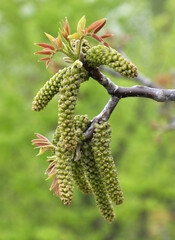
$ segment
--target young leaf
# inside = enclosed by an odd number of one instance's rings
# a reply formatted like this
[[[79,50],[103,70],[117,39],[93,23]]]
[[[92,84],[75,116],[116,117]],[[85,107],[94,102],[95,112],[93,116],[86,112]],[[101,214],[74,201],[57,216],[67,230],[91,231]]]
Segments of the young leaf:
[[[44,43],[33,43],[38,46],[39,46],[53,50],[55,50],[55,49],[52,45]]]
[[[56,40],[53,36],[45,32],[45,34],[50,41],[57,47]]]
[[[78,33],[84,30],[85,28],[86,23],[86,19],[84,15],[79,21],[77,27],[77,31]]]
[[[98,20],[93,23],[87,28],[84,30],[88,33],[89,33],[97,27],[107,19],[104,18],[99,20]]]

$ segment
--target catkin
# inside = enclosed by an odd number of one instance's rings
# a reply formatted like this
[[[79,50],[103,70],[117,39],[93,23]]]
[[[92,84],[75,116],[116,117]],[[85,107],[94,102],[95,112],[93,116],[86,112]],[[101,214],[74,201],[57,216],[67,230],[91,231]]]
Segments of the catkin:
[[[82,65],[82,63],[78,60],[73,63],[72,67],[69,67],[67,73],[61,83],[59,97],[58,105],[59,107],[58,112],[59,110],[58,117],[58,124],[61,136],[60,138],[63,143],[66,146],[64,147],[70,151],[71,151],[75,150],[77,146],[77,140],[75,132],[75,123],[74,116],[76,103],[79,91],[80,85],[82,82],[86,81],[89,77],[88,73],[87,72]]]
[[[56,164],[55,170],[57,173],[56,178],[57,176],[57,182],[59,186],[59,195],[61,200],[63,201],[65,205],[70,205],[71,202],[73,198],[73,190],[74,190],[72,173],[71,164],[72,159],[73,157],[73,153],[67,150],[64,145],[60,140],[57,144],[56,151],[55,150],[56,158],[55,160],[56,162],[55,166]]]
[[[62,70],[61,70],[57,73],[51,78],[45,84],[38,92],[35,97],[33,102],[32,103],[32,109],[35,111],[39,111],[43,109],[48,103],[59,91],[60,86],[62,79],[64,75],[65,69],[64,69]]]
[[[80,145],[77,147],[74,159],[72,161],[72,172],[74,181],[78,188],[84,193],[91,193],[92,191],[88,181],[84,170],[83,167],[82,161],[80,147],[81,149],[82,140],[84,140],[84,136],[83,133],[87,128],[89,124],[89,119],[87,115],[76,115],[74,118],[75,122],[75,126],[76,130],[77,141]]]
[[[122,56],[119,52],[111,48],[109,48],[103,45],[97,45],[99,46],[95,46],[88,50],[86,54],[86,59],[89,67],[97,67],[101,65],[106,65],[113,69],[117,72],[121,74],[123,76],[128,78],[131,77],[137,77],[138,73],[137,71],[137,67],[127,59]]]
[[[111,131],[109,122],[105,122],[101,124],[95,124],[95,130],[93,136],[92,143],[92,147],[95,161],[100,172],[106,187],[106,189],[110,197],[115,203],[117,205],[122,203],[124,199],[123,196],[118,178],[116,169],[114,161],[111,152],[110,144],[111,138]]]
[[[97,206],[99,207],[100,211],[103,216],[107,221],[112,222],[115,216],[112,204],[111,203],[110,199],[106,190],[105,185],[102,180],[101,175],[95,161],[94,161],[92,148],[91,143],[84,143],[82,147],[82,163],[84,167],[86,175],[93,191]]]

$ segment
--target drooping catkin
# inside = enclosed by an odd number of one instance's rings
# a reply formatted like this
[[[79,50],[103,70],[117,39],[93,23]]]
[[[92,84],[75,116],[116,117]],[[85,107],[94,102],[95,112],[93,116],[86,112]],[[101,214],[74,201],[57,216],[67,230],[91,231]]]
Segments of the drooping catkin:
[[[92,191],[92,190],[87,179],[87,177],[83,168],[83,166],[81,158],[81,154],[80,147],[81,149],[82,140],[84,140],[83,133],[87,128],[89,124],[89,119],[87,115],[77,115],[74,117],[75,123],[76,132],[77,140],[78,144],[81,144],[77,146],[75,155],[73,159],[72,160],[72,172],[74,181],[78,188],[80,190],[84,193],[91,193]]]
[[[61,70],[48,80],[44,85],[38,92],[34,98],[33,102],[32,103],[32,109],[35,111],[39,111],[43,109],[48,103],[59,91],[60,85],[65,72],[65,69],[64,69],[62,70]]]
[[[82,163],[87,177],[93,191],[97,206],[99,207],[100,211],[103,216],[107,221],[112,222],[115,216],[112,204],[111,203],[110,199],[106,190],[105,185],[102,178],[101,179],[101,174],[94,159],[93,154],[91,143],[87,143],[85,142],[82,147]]]
[[[118,178],[118,177],[114,161],[111,152],[110,144],[111,138],[111,130],[109,122],[105,122],[100,124],[95,123],[95,129],[92,140],[92,147],[95,161],[100,172],[104,183],[105,183],[106,189],[110,197],[115,203],[117,205],[122,203],[124,199],[123,196]]]
[[[87,72],[82,65],[82,63],[78,60],[76,61],[75,61],[71,67],[67,68],[67,74],[65,74],[64,78],[61,83],[59,96],[58,105],[59,107],[58,112],[59,110],[58,119],[58,123],[61,136],[60,138],[63,143],[64,144],[66,149],[70,151],[74,151],[76,149],[77,145],[77,141],[75,131],[75,123],[74,116],[76,103],[79,91],[80,85],[82,82],[86,81],[89,77],[88,73]]]
[[[86,58],[88,66],[93,67],[97,67],[101,65],[106,65],[113,69],[117,72],[121,74],[123,76],[128,78],[133,77],[137,77],[138,73],[137,71],[137,67],[127,59],[125,58],[117,51],[115,49],[109,48],[103,45],[97,45],[99,46],[95,46],[88,50],[86,54]]]
[[[87,179],[87,176],[86,175],[83,167],[81,158],[77,161],[76,162],[73,158],[72,165],[72,173],[74,181],[80,191],[86,194],[88,194],[92,193],[92,190],[90,185]]]
[[[57,177],[57,181],[59,188],[59,195],[60,199],[64,202],[65,205],[70,205],[71,202],[73,198],[73,192],[74,188],[73,183],[73,179],[71,165],[72,160],[73,156],[73,153],[67,150],[64,145],[62,141],[60,141],[57,143],[56,152],[55,150],[56,157],[55,162],[56,160],[55,169],[56,173],[57,171],[56,179]]]

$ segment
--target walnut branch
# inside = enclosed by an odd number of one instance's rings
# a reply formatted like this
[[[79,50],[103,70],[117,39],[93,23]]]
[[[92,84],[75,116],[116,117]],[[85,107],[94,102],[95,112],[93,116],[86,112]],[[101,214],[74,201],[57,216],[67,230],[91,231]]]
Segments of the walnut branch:
[[[104,108],[99,115],[95,116],[91,122],[91,123],[90,127],[86,130],[85,135],[85,140],[90,140],[92,137],[94,131],[94,127],[95,123],[103,121],[107,121],[115,108],[119,101],[119,98],[115,96],[111,96],[110,100],[108,102],[105,106]]]
[[[119,88],[115,90],[114,95],[120,98],[133,97],[143,97],[152,99],[158,102],[175,101],[175,89],[166,89],[152,88],[145,86],[135,85],[137,86],[129,87],[117,87]]]
[[[160,88],[160,86],[159,85],[152,82],[150,78],[147,77],[142,74],[139,73],[138,76],[133,78],[132,80],[134,80],[139,83],[146,86],[153,88]],[[111,75],[118,78],[123,78],[127,79],[126,77],[122,76],[118,73],[111,69],[105,66],[100,66],[100,71],[103,71],[110,74]]]
[[[94,124],[97,122],[103,121],[107,121],[121,98],[132,97],[140,97],[149,98],[158,102],[175,101],[175,89],[167,89],[153,88],[145,86],[135,85],[137,86],[127,87],[120,87],[115,84],[107,77],[96,68],[88,67],[86,62],[85,60],[84,65],[84,66],[89,73],[90,76],[105,88],[109,95],[111,95],[111,98],[104,108],[100,114],[93,118],[93,119],[90,126],[85,133],[85,140],[89,140],[92,137],[94,129]]]

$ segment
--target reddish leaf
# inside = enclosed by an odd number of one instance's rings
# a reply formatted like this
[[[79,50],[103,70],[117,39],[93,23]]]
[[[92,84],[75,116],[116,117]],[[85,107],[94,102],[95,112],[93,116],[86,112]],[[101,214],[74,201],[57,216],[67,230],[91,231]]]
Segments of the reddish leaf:
[[[55,186],[57,182],[57,178],[55,177],[49,189],[51,191]]]
[[[57,196],[58,196],[59,190],[59,185],[57,184],[54,190],[54,194]]]
[[[103,42],[103,39],[100,37],[94,34],[92,34],[92,37],[98,41],[101,42]]]
[[[49,140],[47,138],[42,135],[38,133],[35,133],[35,135],[39,138],[45,140]]]
[[[104,34],[106,35],[102,35],[101,38],[108,38],[113,36],[113,34]]]
[[[38,54],[51,55],[53,53],[50,51],[37,51],[39,52],[35,52],[34,54]]]
[[[46,64],[46,68],[48,68],[49,64],[51,60],[51,59],[47,61]]]
[[[106,47],[110,48],[110,45],[106,42],[103,41],[103,43]]]
[[[42,61],[49,60],[51,58],[49,57],[43,57],[45,58],[40,58],[42,59],[38,60],[39,62]]]
[[[87,28],[86,27],[86,32],[89,33],[101,24],[105,19],[104,18],[99,20],[98,20],[93,23]]]
[[[49,175],[53,174],[54,172],[54,170],[56,166],[54,165],[52,166],[51,166],[47,169],[45,173]]]
[[[44,43],[35,43],[35,45],[40,46],[42,47],[52,49],[50,50],[55,50],[55,49],[52,45]]]
[[[105,24],[107,20],[105,19],[103,23],[102,23],[95,29],[94,33],[95,35],[98,31],[102,30],[101,29]]]
[[[68,35],[70,35],[70,28],[69,23],[67,17],[65,18],[64,27]]]

